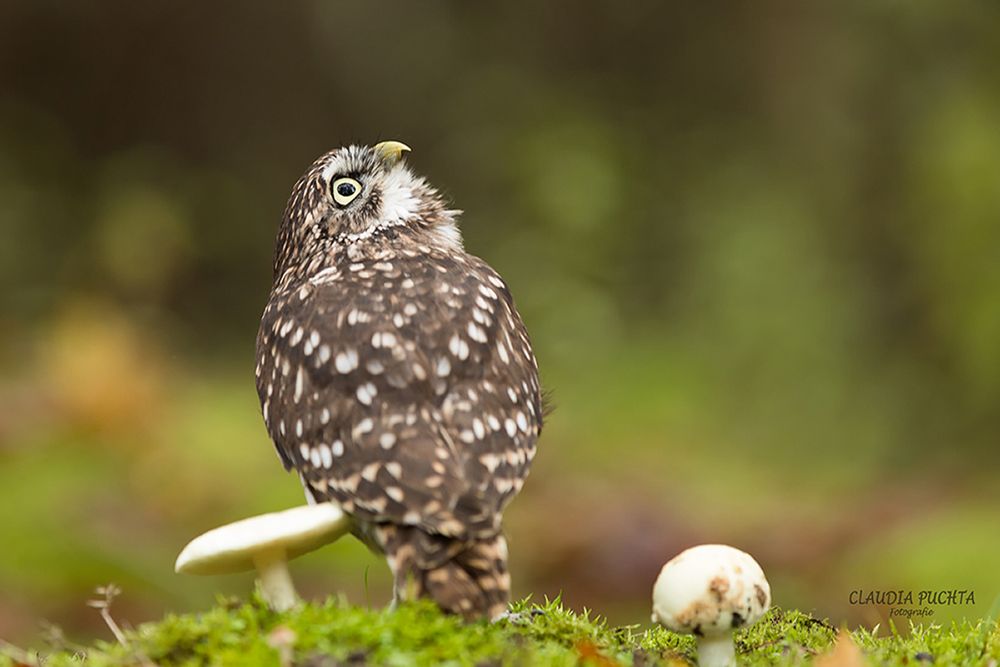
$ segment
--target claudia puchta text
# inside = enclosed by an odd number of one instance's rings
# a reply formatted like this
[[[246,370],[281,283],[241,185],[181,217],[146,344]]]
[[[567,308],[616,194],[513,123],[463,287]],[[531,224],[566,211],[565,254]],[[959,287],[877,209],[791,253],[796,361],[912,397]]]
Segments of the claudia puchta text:
[[[850,591],[849,602],[853,605],[887,605],[950,606],[975,604],[975,592],[971,590],[923,590],[919,591],[905,590],[867,590],[859,589]],[[928,610],[926,615],[933,613]]]
[[[858,589],[850,591],[849,602],[853,605],[883,605],[889,607],[888,617],[905,617],[911,619],[932,616],[934,612],[933,606],[975,605],[975,593],[971,590],[870,590]]]

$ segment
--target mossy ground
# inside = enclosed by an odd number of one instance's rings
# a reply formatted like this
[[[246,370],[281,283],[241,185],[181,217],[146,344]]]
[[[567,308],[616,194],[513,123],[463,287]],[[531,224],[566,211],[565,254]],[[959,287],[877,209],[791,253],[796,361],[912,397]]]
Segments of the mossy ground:
[[[497,623],[466,624],[441,614],[430,604],[406,604],[393,611],[361,609],[333,599],[321,604],[310,604],[281,615],[270,611],[256,598],[250,602],[224,601],[206,613],[174,615],[125,633],[124,642],[98,642],[88,647],[71,645],[55,646],[49,651],[29,654],[13,647],[0,648],[0,667],[33,664],[55,667],[80,664],[103,665],[307,665],[313,667],[341,665],[694,665],[694,641],[656,627],[611,627],[587,613],[578,614],[564,608],[558,601],[537,605],[527,601],[516,604],[511,618]],[[861,654],[873,665],[996,665],[1000,658],[1000,631],[994,622],[965,623],[947,628],[933,625],[911,627],[908,632],[877,636],[869,630],[856,630],[838,644],[838,632],[832,625],[796,611],[773,609],[758,624],[737,634],[737,651],[741,665],[794,665],[815,663],[846,666],[864,664]]]

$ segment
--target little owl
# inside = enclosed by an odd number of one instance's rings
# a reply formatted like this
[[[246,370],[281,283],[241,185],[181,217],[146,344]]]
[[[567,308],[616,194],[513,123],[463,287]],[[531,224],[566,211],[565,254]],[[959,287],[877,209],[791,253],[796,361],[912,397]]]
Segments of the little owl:
[[[386,557],[394,578],[395,599],[430,597],[444,610],[470,618],[499,616],[507,607],[510,587],[506,541],[501,532],[502,511],[522,486],[535,453],[542,417],[537,366],[529,339],[506,284],[488,264],[464,250],[456,218],[438,191],[404,165],[402,153],[410,149],[398,142],[384,142],[372,147],[351,146],[332,151],[316,160],[294,186],[277,235],[272,288],[261,322],[256,347],[256,382],[265,424],[286,469],[296,469],[310,502],[335,502],[353,518],[355,535]]]

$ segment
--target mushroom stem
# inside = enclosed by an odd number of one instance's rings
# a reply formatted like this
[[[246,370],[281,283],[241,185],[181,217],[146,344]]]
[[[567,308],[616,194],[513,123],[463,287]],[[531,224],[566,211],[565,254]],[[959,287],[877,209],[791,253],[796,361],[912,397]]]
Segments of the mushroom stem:
[[[721,636],[707,637],[701,637],[697,638],[698,658],[699,667],[735,667],[736,663],[734,642],[731,634],[725,634]]]
[[[286,556],[284,550],[270,550],[254,556],[253,561],[257,571],[262,595],[265,600],[273,610],[281,612],[286,611],[294,606],[299,601],[287,565]]]

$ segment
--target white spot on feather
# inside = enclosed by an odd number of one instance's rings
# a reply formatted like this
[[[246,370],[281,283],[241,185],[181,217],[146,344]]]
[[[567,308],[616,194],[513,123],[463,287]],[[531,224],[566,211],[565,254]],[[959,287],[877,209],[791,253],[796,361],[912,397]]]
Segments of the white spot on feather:
[[[449,349],[452,353],[455,356],[461,360],[467,359],[469,355],[469,344],[457,334],[454,334],[449,341]]]
[[[326,444],[322,444],[318,447],[320,454],[322,467],[326,468],[330,468],[332,464],[332,454],[330,448]]]
[[[361,477],[370,482],[374,482],[381,466],[381,464],[376,462],[377,463],[371,463],[362,468]]]
[[[303,390],[304,376],[303,368],[300,365],[297,370],[295,382],[294,397],[293,395],[294,402],[298,403],[301,398]]]
[[[366,384],[359,386],[356,392],[356,396],[360,402],[366,405],[371,405],[373,400],[377,393],[377,389],[373,383],[367,383]]]
[[[483,466],[486,467],[489,473],[494,473],[500,462],[500,457],[496,454],[488,453],[478,457]]]
[[[337,354],[335,361],[335,366],[338,372],[344,374],[348,373],[356,368],[358,364],[358,353],[353,349],[349,349]]]
[[[487,341],[486,333],[482,328],[473,322],[469,321],[467,328],[468,336],[473,340],[483,343]]]
[[[528,433],[528,426],[525,414],[521,411],[518,411],[516,418],[517,424],[521,431]]]

